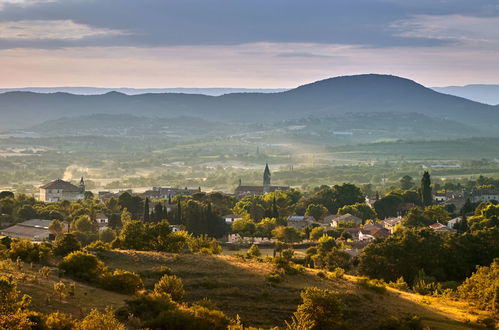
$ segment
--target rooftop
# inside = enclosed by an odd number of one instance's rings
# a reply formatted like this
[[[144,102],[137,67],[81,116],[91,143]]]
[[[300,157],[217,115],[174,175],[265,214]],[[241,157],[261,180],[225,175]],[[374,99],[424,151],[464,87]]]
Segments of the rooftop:
[[[79,192],[80,188],[76,186],[69,182],[59,179],[56,180],[51,182],[44,185],[39,188],[44,189],[59,189],[63,190],[67,192]]]

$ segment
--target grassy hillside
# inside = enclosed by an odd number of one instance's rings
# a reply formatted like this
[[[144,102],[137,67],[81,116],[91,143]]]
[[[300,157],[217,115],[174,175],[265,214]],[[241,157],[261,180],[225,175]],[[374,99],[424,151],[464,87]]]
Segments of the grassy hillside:
[[[273,271],[273,265],[229,256],[176,255],[152,252],[122,251],[110,251],[101,256],[109,267],[118,267],[138,272],[143,276],[146,286],[151,288],[159,278],[160,266],[167,266],[183,279],[186,289],[186,298],[189,303],[205,298],[212,300],[219,308],[232,317],[239,315],[246,324],[262,327],[281,326],[288,320],[301,302],[299,294],[304,287],[316,287],[336,290],[341,293],[350,310],[348,324],[361,329],[369,329],[380,320],[391,315],[401,316],[413,313],[421,316],[425,324],[438,329],[466,329],[473,328],[468,322],[474,323],[482,313],[471,308],[466,304],[442,298],[425,297],[391,289],[385,294],[378,294],[360,287],[356,284],[356,277],[347,276],[343,279],[330,280],[319,277],[316,270],[307,270],[306,274],[291,276],[287,275],[282,283],[270,284],[265,277]]]
[[[141,274],[148,289],[151,289],[160,277],[162,265],[170,267],[176,275],[183,279],[186,290],[186,300],[190,303],[206,298],[214,302],[218,308],[231,317],[239,315],[245,324],[260,327],[283,326],[301,302],[300,291],[306,287],[315,287],[335,290],[341,293],[342,297],[348,308],[347,323],[354,328],[369,329],[388,316],[402,316],[413,314],[421,316],[423,323],[434,329],[473,329],[478,318],[485,316],[484,312],[475,309],[464,303],[444,298],[426,297],[389,288],[386,293],[380,294],[361,287],[357,284],[355,276],[346,276],[342,279],[330,279],[319,277],[316,270],[307,270],[305,274],[297,275],[286,275],[284,281],[277,284],[270,284],[265,277],[273,271],[273,264],[227,256],[179,255],[154,252],[123,251],[117,250],[102,253],[99,255],[108,266],[130,270]],[[59,279],[56,268],[51,268],[48,276],[42,276],[42,266],[23,264],[21,270],[16,263],[8,261],[0,261],[0,275],[12,276],[18,283],[19,289],[33,298],[32,309],[47,313],[57,311],[69,313],[78,318],[84,315],[92,308],[105,309],[106,306],[119,307],[128,296],[96,288],[80,283],[76,283],[75,295],[64,297],[61,302],[53,290],[53,284],[61,280],[68,285],[74,281],[66,278]]]

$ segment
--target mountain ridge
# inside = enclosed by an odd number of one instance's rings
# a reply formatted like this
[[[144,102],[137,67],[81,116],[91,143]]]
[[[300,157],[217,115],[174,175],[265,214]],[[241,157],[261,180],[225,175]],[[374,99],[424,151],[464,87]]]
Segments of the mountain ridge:
[[[414,112],[446,119],[450,119],[477,126],[484,126],[494,130],[499,124],[499,112],[497,107],[479,103],[459,97],[439,93],[408,79],[390,75],[368,74],[351,76],[334,77],[303,85],[287,91],[275,93],[234,93],[217,96],[172,93],[160,94],[155,93],[132,95],[114,92],[98,95],[77,95],[65,93],[43,94],[28,92],[9,92],[0,94],[0,113],[8,122],[0,128],[27,127],[52,119],[68,116],[102,113],[113,114],[132,114],[140,116],[172,117],[179,116],[191,116],[228,122],[235,121],[256,122],[275,121],[312,116],[324,116],[349,112]]]

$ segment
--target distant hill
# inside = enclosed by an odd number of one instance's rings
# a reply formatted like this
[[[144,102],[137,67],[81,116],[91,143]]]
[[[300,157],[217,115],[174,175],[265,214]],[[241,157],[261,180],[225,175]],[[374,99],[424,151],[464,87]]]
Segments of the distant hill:
[[[100,95],[115,91],[121,93],[129,95],[134,95],[150,93],[173,93],[196,94],[200,94],[214,96],[218,96],[230,93],[273,93],[285,91],[288,89],[266,89],[236,88],[110,88],[88,87],[26,87],[22,88],[6,88],[0,89],[0,93],[19,91],[42,93],[57,93],[59,92],[80,95]]]
[[[28,92],[11,92],[0,94],[0,115],[3,119],[0,123],[0,128],[16,128],[29,126],[60,117],[102,113],[109,114],[132,114],[140,116],[168,117],[189,116],[221,121],[265,122],[300,118],[310,116],[322,117],[350,112],[355,113],[384,112],[409,113],[419,113],[433,117],[451,120],[493,131],[499,126],[499,112],[497,108],[465,99],[436,92],[413,81],[395,76],[369,74],[332,78],[305,85],[288,91],[268,94],[262,93],[233,93],[215,97],[195,94],[152,94],[130,95],[114,92],[98,95],[84,96],[64,93],[44,94]]]
[[[499,105],[499,85],[494,85],[474,84],[472,85],[459,86],[437,87],[432,87],[432,89],[438,92],[447,94],[466,98],[474,101],[492,105]]]

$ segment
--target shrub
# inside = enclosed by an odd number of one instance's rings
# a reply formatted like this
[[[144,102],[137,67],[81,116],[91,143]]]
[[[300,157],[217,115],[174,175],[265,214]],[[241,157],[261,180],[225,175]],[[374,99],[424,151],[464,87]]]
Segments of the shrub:
[[[303,303],[298,306],[297,310],[293,315],[291,323],[287,323],[287,329],[334,329],[342,326],[343,322],[343,315],[345,307],[337,292],[329,290],[323,290],[316,288],[308,288],[301,292]]]
[[[333,279],[340,279],[344,277],[345,271],[343,268],[339,267],[336,267],[329,275],[329,277]]]
[[[106,228],[99,232],[99,240],[106,243],[110,243],[114,241],[116,238],[116,233],[113,229],[109,228]]]
[[[391,282],[388,284],[389,286],[402,291],[409,291],[409,286],[406,282],[403,277],[399,277],[396,282]]]
[[[88,251],[102,252],[107,251],[111,249],[111,245],[109,243],[105,243],[99,240],[98,240],[86,246],[85,247],[84,249]]]
[[[281,273],[277,272],[273,272],[266,275],[266,281],[270,282],[271,283],[278,283],[283,281],[283,277]]]
[[[165,237],[158,237],[158,250],[165,251],[163,252],[179,253],[183,252],[189,248],[189,242],[191,241],[192,237],[188,232],[184,231],[180,231],[169,234]]]
[[[432,277],[425,274],[424,270],[420,270],[413,283],[412,290],[416,293],[423,295],[427,295],[432,294],[439,289],[435,282],[435,278]]]
[[[113,314],[109,308],[102,313],[95,309],[92,309],[90,313],[85,316],[85,318],[78,323],[77,328],[79,330],[93,330],[97,329],[102,330],[125,330],[125,326],[116,319]]]
[[[499,259],[495,259],[490,266],[477,267],[476,272],[466,279],[462,285],[458,287],[458,295],[463,299],[476,303],[478,307],[486,310],[499,311]]]
[[[373,291],[379,294],[382,294],[386,292],[386,284],[384,281],[376,279],[370,279],[366,277],[361,277],[357,278],[357,284],[362,287],[369,290]]]
[[[79,251],[75,251],[63,258],[59,265],[59,269],[65,272],[65,274],[76,278],[84,281],[93,282],[97,281],[99,278],[106,270],[105,264],[94,255],[85,252]]]
[[[39,244],[36,244],[28,240],[21,239],[19,240],[13,240],[10,245],[9,256],[13,260],[19,259],[25,262],[35,262],[46,261],[50,254],[50,248],[43,243]]]
[[[317,271],[317,276],[321,278],[326,278],[326,273],[323,271],[319,271],[318,273]]]
[[[76,321],[73,319],[71,315],[63,313],[58,312],[54,312],[46,316],[45,321],[45,327],[48,329],[66,330],[70,330],[74,329],[76,325]]]
[[[261,256],[261,253],[258,246],[254,244],[247,250],[246,255],[249,258],[256,258]]]
[[[222,248],[218,241],[216,239],[212,238],[207,235],[200,235],[202,236],[192,238],[189,242],[189,244],[191,251],[195,253],[200,252],[201,249],[205,248],[212,252],[210,253],[213,254],[219,254],[222,252]]]
[[[79,250],[81,247],[80,243],[76,237],[73,233],[67,233],[60,235],[57,237],[53,247],[53,253],[57,256],[65,256],[72,252]]]
[[[181,279],[174,275],[165,275],[154,285],[154,292],[157,294],[169,294],[173,301],[181,301],[185,293],[183,283]]]
[[[423,325],[420,317],[415,315],[409,315],[404,317],[400,318],[393,316],[391,316],[379,322],[375,329],[378,330],[390,330],[399,329],[404,330],[402,329],[413,330],[420,330],[425,329]]]
[[[101,279],[101,284],[105,289],[121,293],[129,294],[133,294],[145,287],[141,278],[138,274],[124,270],[117,269],[112,272],[105,273]]]

